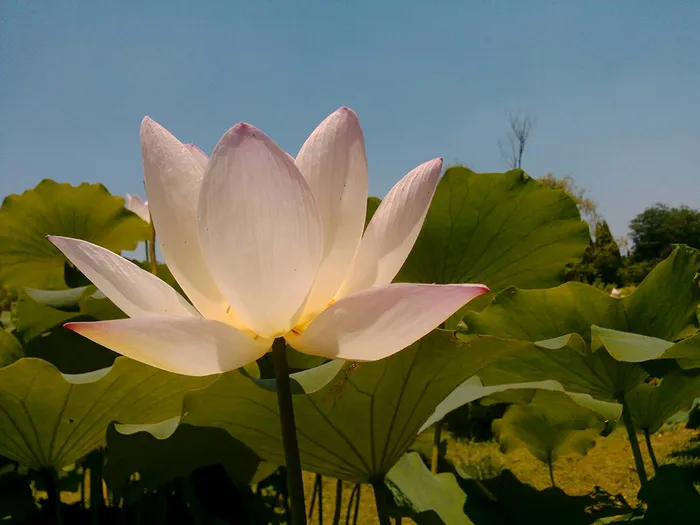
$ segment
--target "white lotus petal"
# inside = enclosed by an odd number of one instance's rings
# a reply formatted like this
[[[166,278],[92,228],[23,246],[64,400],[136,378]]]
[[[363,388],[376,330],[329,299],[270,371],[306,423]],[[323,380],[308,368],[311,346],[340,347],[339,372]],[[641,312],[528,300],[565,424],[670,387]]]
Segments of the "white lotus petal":
[[[299,336],[294,331],[284,336],[290,345],[302,352],[314,355],[357,361],[373,361],[387,357],[403,349],[433,330],[470,300],[489,291],[485,285],[465,284],[439,285],[396,283],[358,292],[339,300],[318,315]]]
[[[132,212],[139,216],[141,219],[150,224],[151,220],[148,205],[148,203],[143,201],[140,196],[136,195],[131,195],[127,193],[125,197],[126,203],[125,207]]]
[[[47,236],[49,240],[106,296],[118,307],[131,318],[166,315],[199,317],[197,311],[176,291],[162,280],[122,257],[100,246],[81,240],[57,236]]]
[[[231,316],[227,314],[228,304],[207,269],[199,243],[196,222],[198,197],[205,169],[200,156],[192,155],[192,148],[185,145],[157,123],[146,116],[141,127],[141,139],[146,190],[159,244],[169,269],[191,301],[205,317],[230,322]]]
[[[363,231],[367,204],[367,164],[363,135],[357,115],[351,110],[344,107],[333,113],[320,124],[305,142],[296,159],[297,166],[308,183],[318,208],[323,225],[323,254],[320,266],[306,306],[306,314],[312,314],[324,308],[333,298],[340,288],[352,261]]]
[[[264,337],[280,335],[292,328],[301,315],[302,307],[315,277],[322,251],[322,228],[316,205],[306,182],[288,155],[258,129],[243,123],[235,126],[224,135],[212,153],[207,174],[201,188],[199,208],[199,236],[206,262],[217,283],[244,324]]]
[[[93,341],[127,357],[160,369],[184,375],[202,376],[220,373],[241,367],[258,359],[270,348],[272,340],[258,339],[221,322],[199,318],[181,318],[169,316],[79,323],[69,323],[64,326]]]
[[[424,221],[438,181],[442,166],[442,158],[437,158],[420,165],[411,171],[391,189],[376,211],[361,241],[351,268],[338,296],[342,297],[362,289],[389,284],[399,271],[415,243]]]
[[[204,170],[206,170],[208,163],[208,156],[199,148],[195,145],[190,143],[184,144],[184,145],[192,155],[194,159],[200,166]]]

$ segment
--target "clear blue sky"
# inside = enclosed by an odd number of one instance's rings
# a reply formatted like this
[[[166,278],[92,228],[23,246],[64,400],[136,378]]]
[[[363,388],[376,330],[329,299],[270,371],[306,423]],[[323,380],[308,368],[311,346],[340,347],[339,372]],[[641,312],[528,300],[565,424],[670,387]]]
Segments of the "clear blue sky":
[[[344,104],[357,110],[364,128],[369,159],[371,193],[382,196],[400,176],[420,162],[442,155],[448,163],[459,160],[478,171],[503,171],[497,141],[505,134],[507,111],[523,112],[538,118],[523,164],[529,175],[570,175],[598,201],[615,234],[625,234],[630,218],[655,201],[700,207],[700,179],[697,160],[700,144],[700,3],[692,1],[448,1],[374,0],[140,1],[0,0],[0,196],[29,189],[45,177],[68,182],[103,182],[114,194],[143,193],[138,124],[146,113],[184,140],[194,142],[208,153],[228,127],[245,120],[264,130],[293,155],[317,122]]]

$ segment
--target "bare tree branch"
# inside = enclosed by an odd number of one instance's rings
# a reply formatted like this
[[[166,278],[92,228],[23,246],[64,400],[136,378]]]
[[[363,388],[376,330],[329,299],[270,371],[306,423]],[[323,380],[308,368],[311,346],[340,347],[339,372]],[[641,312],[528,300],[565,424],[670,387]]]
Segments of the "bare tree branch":
[[[505,139],[498,142],[502,157],[510,169],[518,169],[522,168],[522,161],[526,145],[533,128],[535,120],[527,115],[522,116],[518,115],[508,114],[509,128],[510,128]]]

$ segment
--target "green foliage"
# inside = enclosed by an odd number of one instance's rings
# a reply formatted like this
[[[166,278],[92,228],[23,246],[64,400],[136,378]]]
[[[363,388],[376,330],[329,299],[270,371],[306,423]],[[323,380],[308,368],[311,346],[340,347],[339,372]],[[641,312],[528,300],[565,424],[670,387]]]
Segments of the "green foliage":
[[[131,475],[138,473],[140,488],[147,490],[155,490],[171,481],[188,475],[196,469],[209,465],[222,464],[231,479],[239,483],[256,483],[276,470],[277,466],[263,463],[253,451],[220,429],[179,424],[180,415],[160,423],[139,425],[127,424],[112,425],[107,432],[108,458],[104,472],[106,482],[117,498],[121,496]]]
[[[551,380],[521,383],[509,383],[486,387],[478,376],[473,376],[460,385],[436,407],[435,411],[421,427],[420,433],[441,419],[448,413],[472,401],[481,399],[482,403],[488,405],[499,403],[512,403],[526,404],[531,403],[536,395],[545,395],[544,399],[552,399],[556,400],[560,398],[589,412],[597,414],[606,419],[615,421],[620,417],[621,409],[619,404],[595,400],[589,395],[566,392],[559,382]],[[514,356],[526,355],[530,352],[524,348],[508,355]],[[533,344],[532,350],[539,345]]]
[[[95,448],[105,444],[107,425],[112,421],[134,423],[148,423],[157,422],[179,414],[183,397],[187,391],[205,386],[213,381],[212,377],[198,378],[181,376],[158,370],[124,358],[117,359],[112,368],[80,375],[63,375],[51,364],[41,359],[27,358],[0,369],[0,408],[4,415],[2,426],[3,438],[0,442],[0,454],[34,469],[50,468],[59,469],[74,462]]]
[[[495,292],[461,310],[440,329],[386,360],[364,363],[329,361],[288,349],[298,439],[304,469],[352,482],[371,483],[391,516],[409,516],[418,523],[506,523],[519,513],[519,504],[504,508],[510,490],[505,490],[496,505],[479,484],[453,471],[432,476],[417,453],[407,453],[418,434],[456,408],[474,400],[513,405],[495,427],[504,449],[519,443],[550,463],[567,450],[584,453],[604,420],[618,420],[620,395],[625,393],[639,429],[653,430],[673,412],[687,407],[698,394],[696,369],[700,367],[699,252],[681,245],[628,296],[620,300],[581,282],[558,286],[576,262],[576,279],[598,285],[621,284],[629,274],[607,224],[599,219],[596,206],[571,180],[546,177],[538,183],[519,170],[483,175],[455,166],[440,181],[424,227],[397,280],[428,283],[484,282]],[[244,369],[213,377],[197,378],[172,375],[123,358],[62,327],[65,322],[120,319],[126,315],[92,285],[44,238],[47,233],[81,238],[118,252],[132,249],[149,235],[149,228],[100,185],[71,186],[43,180],[35,189],[5,199],[0,212],[0,312],[0,487],[26,503],[27,480],[51,493],[57,470],[69,465],[74,486],[86,455],[102,448],[107,458],[103,473],[114,501],[95,516],[106,522],[157,522],[160,518],[133,508],[168,508],[196,523],[284,521],[271,515],[271,506],[284,507],[286,489],[278,472],[259,485],[255,496],[249,487],[285,463],[275,382],[267,355]],[[31,478],[10,471],[2,456],[35,470]],[[158,265],[158,276],[181,292],[166,266]],[[380,205],[379,198],[368,199],[366,222]],[[594,242],[582,217],[596,225]],[[25,517],[39,523],[32,507]],[[657,386],[649,376],[665,376]],[[22,513],[13,507],[13,520]],[[261,487],[277,482],[271,491]]]
[[[631,238],[634,244],[631,258],[633,262],[648,261],[657,261],[667,256],[674,244],[684,244],[700,250],[700,211],[691,209],[685,206],[674,208],[658,203],[639,214],[630,222]]]
[[[571,268],[566,277],[566,281],[578,281],[590,284],[601,284],[607,286],[624,284],[622,270],[624,263],[618,246],[611,233],[607,222],[601,221],[595,225],[595,234],[584,254],[582,261]]]
[[[616,401],[646,380],[649,371],[639,363],[657,359],[675,359],[678,365],[689,368],[700,366],[700,337],[695,335],[698,331],[697,307],[700,300],[700,291],[695,280],[700,254],[695,250],[681,247],[655,269],[633,294],[623,299],[616,299],[597,289],[577,283],[570,283],[548,290],[504,290],[483,312],[470,314],[464,319],[473,345],[478,348],[480,341],[475,334],[488,334],[513,339],[540,342],[527,352],[505,357],[478,375],[487,385],[556,379],[567,391],[585,393],[604,401]],[[684,337],[689,338],[673,344]]]
[[[24,356],[24,350],[20,342],[11,334],[0,329],[0,368],[11,364]]]
[[[397,514],[412,518],[419,525],[443,524],[466,525],[473,525],[473,521],[465,514],[463,510],[467,497],[452,473],[444,473],[433,475],[426,467],[418,453],[412,452],[404,455],[396,464],[386,476],[386,482],[393,494],[395,499],[401,504],[401,508],[393,511]]]
[[[15,302],[17,298],[16,293],[0,285],[0,312],[10,311],[11,305]]]
[[[76,187],[46,179],[21,195],[11,195],[5,198],[0,209],[0,281],[5,287],[16,290],[26,287],[53,290],[63,289],[67,287],[64,276],[65,258],[45,237],[49,234],[83,239],[105,247],[116,252],[135,249],[139,242],[149,237],[149,226],[137,216],[124,208],[124,198],[111,196],[103,185],[84,183]]]
[[[669,418],[681,411],[688,411],[693,403],[694,398],[700,397],[700,371],[691,371],[675,370],[663,378],[660,382],[646,383],[641,384],[636,388],[627,394],[626,398],[636,428],[653,434],[657,432]]]
[[[544,287],[559,284],[563,279],[565,266],[580,259],[588,243],[589,238],[586,224],[581,221],[576,205],[566,193],[546,188],[520,170],[499,173],[477,174],[464,167],[451,167],[445,173],[438,186],[423,228],[413,249],[396,280],[405,282],[450,283],[478,282],[485,284],[495,292],[511,285],[526,288]]]
[[[595,230],[601,219],[597,203],[586,195],[586,191],[577,186],[573,178],[569,176],[558,178],[551,173],[547,173],[546,175],[537,179],[540,183],[549,188],[564,191],[573,199],[584,219],[589,224],[591,231]]]
[[[526,405],[514,405],[509,408],[503,418],[494,422],[494,430],[503,452],[507,453],[521,447],[525,447],[540,461],[551,466],[560,456],[568,454],[584,455],[596,444],[596,438],[604,428],[604,419],[598,414],[575,403],[566,393],[542,390],[534,394],[531,402]]]
[[[497,335],[501,337],[540,341],[576,333],[589,342],[592,325],[654,337],[668,341],[676,341],[696,333],[700,327],[697,314],[700,292],[696,277],[700,264],[700,252],[686,247],[678,247],[667,260],[660,264],[632,294],[622,299],[617,299],[598,289],[578,283],[568,283],[554,288],[541,290],[522,290],[511,288],[500,293],[483,313],[471,313],[465,319],[469,333],[479,333]]]
[[[505,345],[494,339],[477,350],[458,341],[451,332],[437,330],[396,355],[379,361],[347,365],[329,384],[311,394],[294,396],[294,407],[302,465],[305,469],[352,482],[367,482],[386,474],[413,442],[420,427],[445,397],[462,382],[505,354],[517,353],[532,345],[523,341]],[[225,429],[234,437],[257,452],[265,460],[279,464],[283,462],[283,455],[276,395],[237,372],[229,372],[208,388],[186,395],[184,423],[200,426],[213,426]],[[298,380],[313,379],[317,369],[293,375]]]

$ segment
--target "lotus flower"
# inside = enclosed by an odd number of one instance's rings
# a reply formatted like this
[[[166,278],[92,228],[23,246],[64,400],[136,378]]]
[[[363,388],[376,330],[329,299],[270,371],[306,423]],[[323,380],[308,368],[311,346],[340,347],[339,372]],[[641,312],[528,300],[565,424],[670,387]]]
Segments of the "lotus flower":
[[[151,220],[150,213],[148,205],[148,201],[144,201],[137,195],[132,195],[127,193],[125,196],[125,200],[126,202],[125,207],[130,211],[138,215],[141,219],[150,224]]]
[[[88,242],[62,237],[49,238],[129,319],[67,324],[66,327],[123,355],[162,369],[186,375],[208,375],[239,368],[265,355],[275,338],[282,337],[296,350],[313,355],[359,361],[378,360],[395,353],[427,334],[471,299],[488,291],[484,285],[464,284],[443,285],[391,283],[411,250],[423,223],[441,171],[442,159],[433,159],[413,169],[389,191],[363,235],[367,198],[367,165],[362,131],[355,112],[343,107],[320,124],[303,145],[295,160],[258,129],[244,123],[234,126],[219,141],[210,158],[194,146],[184,144],[147,116],[142,122],[141,135],[146,192],[164,260],[191,303],[163,281],[116,254]]]

